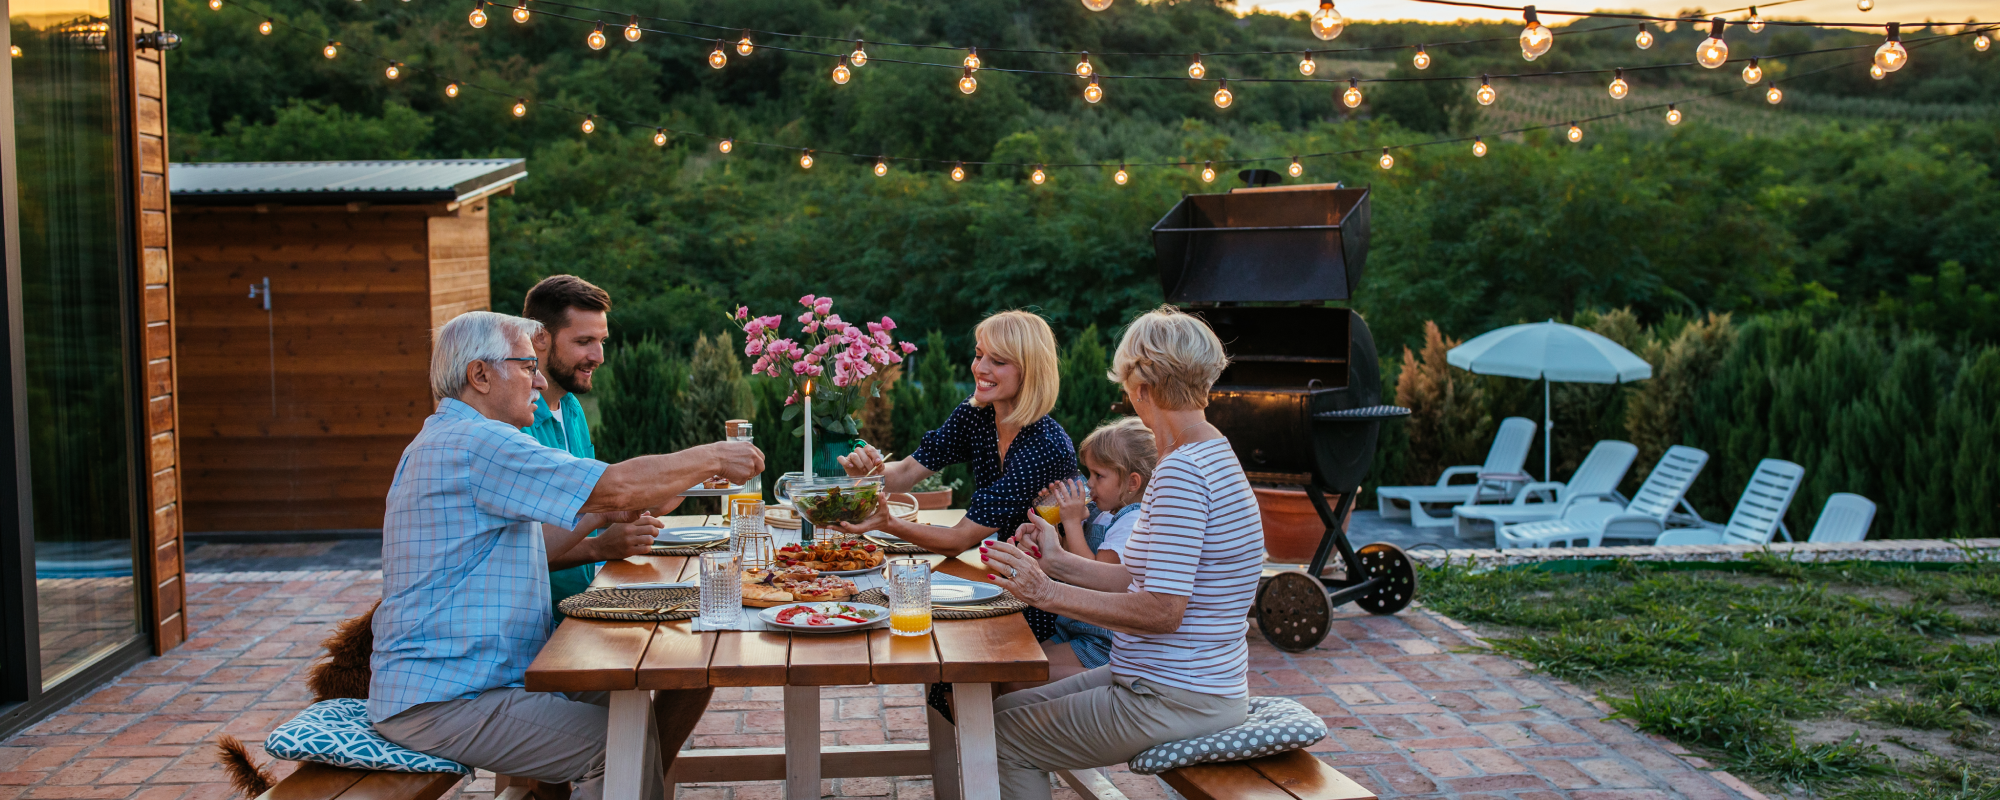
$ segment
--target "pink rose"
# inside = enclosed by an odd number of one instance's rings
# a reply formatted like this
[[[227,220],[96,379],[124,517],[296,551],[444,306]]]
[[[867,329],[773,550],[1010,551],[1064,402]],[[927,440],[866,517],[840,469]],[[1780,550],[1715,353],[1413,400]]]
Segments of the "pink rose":
[[[819,321],[814,321],[808,322],[804,325],[804,332],[809,334],[818,332],[821,327]]]
[[[898,344],[903,354],[907,354],[914,353],[918,348],[913,342],[902,342]]]
[[[881,328],[884,330],[894,330],[897,326],[895,322],[889,317],[885,315],[881,320]]]
[[[807,294],[800,298],[799,303],[803,306],[810,308],[814,306],[817,299],[815,295]]]
[[[739,320],[747,319],[749,314],[747,306],[739,306],[735,313],[735,318]]]
[[[830,314],[831,304],[831,298],[822,297],[818,299],[814,306],[814,311],[819,315],[824,316]]]
[[[847,326],[837,314],[827,315],[826,310],[819,310],[820,315],[825,316],[826,323],[844,330]]]
[[[745,355],[757,355],[763,351],[764,347],[764,343],[760,340],[752,339],[745,344]]]
[[[808,311],[803,313],[801,313],[796,320],[802,324],[810,324],[813,320],[812,312]]]
[[[829,342],[823,342],[812,349],[813,354],[824,355],[829,351]]]
[[[796,404],[799,399],[799,395],[796,391],[787,397],[784,404],[788,406]]]
[[[892,343],[892,339],[889,334],[885,332],[881,332],[876,334],[875,338],[876,342],[883,346],[887,346]]]
[[[801,375],[807,374],[809,368],[807,364],[803,362],[795,362],[792,366],[794,374]]]

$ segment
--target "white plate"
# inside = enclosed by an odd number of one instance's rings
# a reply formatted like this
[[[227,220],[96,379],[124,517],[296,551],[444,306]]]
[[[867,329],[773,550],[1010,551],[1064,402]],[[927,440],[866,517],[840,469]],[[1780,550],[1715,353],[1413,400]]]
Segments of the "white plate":
[[[889,619],[889,609],[869,604],[846,602],[812,602],[808,603],[794,603],[762,610],[759,615],[765,622],[777,628],[790,631],[818,633],[863,630],[886,625]],[[873,611],[877,616],[868,622],[858,623],[841,620],[833,620],[837,624],[816,626],[801,624],[789,624],[776,621],[778,613],[792,607],[805,606],[823,610],[836,608],[843,605],[862,610]]]
[[[944,576],[933,574],[931,586],[931,599],[934,604],[943,605],[968,605],[992,600],[1002,595],[1002,590],[996,585],[958,579],[948,579]]]
[[[702,544],[728,539],[731,533],[728,528],[712,527],[685,527],[665,529],[656,534],[655,545],[665,544],[672,545]]]
[[[679,494],[683,497],[720,497],[743,493],[744,485],[736,485],[727,487],[709,488],[699,484]]]

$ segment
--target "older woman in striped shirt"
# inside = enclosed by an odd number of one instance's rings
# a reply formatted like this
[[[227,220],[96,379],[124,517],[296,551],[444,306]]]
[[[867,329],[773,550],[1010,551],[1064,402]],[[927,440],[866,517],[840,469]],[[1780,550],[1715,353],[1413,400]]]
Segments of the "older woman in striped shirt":
[[[1209,734],[1244,723],[1247,713],[1247,617],[1260,575],[1264,542],[1257,502],[1227,439],[1204,418],[1209,390],[1229,361],[1216,335],[1198,318],[1166,306],[1139,317],[1126,329],[1108,377],[1121,384],[1138,416],[1154,434],[1162,457],[1148,486],[1122,564],[1106,564],[1071,554],[1060,545],[1056,529],[1035,517],[1021,527],[1016,544],[988,543],[982,551],[998,583],[1032,606],[1113,630],[1111,664],[1046,685],[1002,696],[995,702],[1001,793],[1003,800],[1046,800],[1050,797],[1049,770],[1099,767],[1122,762],[1157,744]]]

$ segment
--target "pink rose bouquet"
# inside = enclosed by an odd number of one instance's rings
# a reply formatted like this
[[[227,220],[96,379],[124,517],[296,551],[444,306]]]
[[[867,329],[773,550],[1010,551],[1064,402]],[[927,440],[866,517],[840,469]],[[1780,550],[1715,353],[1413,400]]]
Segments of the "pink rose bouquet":
[[[748,308],[740,305],[730,317],[745,333],[745,355],[754,358],[750,373],[789,381],[793,390],[786,402],[785,420],[795,419],[800,411],[798,400],[809,391],[818,406],[814,414],[821,428],[848,435],[859,434],[855,415],[869,394],[879,393],[878,382],[867,380],[883,368],[903,362],[904,356],[918,349],[913,343],[896,340],[890,333],[898,326],[889,316],[857,326],[832,313],[832,298],[808,294],[798,300],[804,310],[795,317],[801,332],[793,338],[781,334],[786,321],[782,315],[752,316]]]

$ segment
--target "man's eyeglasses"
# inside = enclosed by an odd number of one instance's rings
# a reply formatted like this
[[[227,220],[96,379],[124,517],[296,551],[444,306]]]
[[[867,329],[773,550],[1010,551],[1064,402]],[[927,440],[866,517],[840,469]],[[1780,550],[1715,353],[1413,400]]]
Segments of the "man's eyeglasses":
[[[531,377],[535,374],[538,368],[539,360],[537,357],[511,357],[499,359],[499,361],[506,362],[521,362],[523,373]]]

